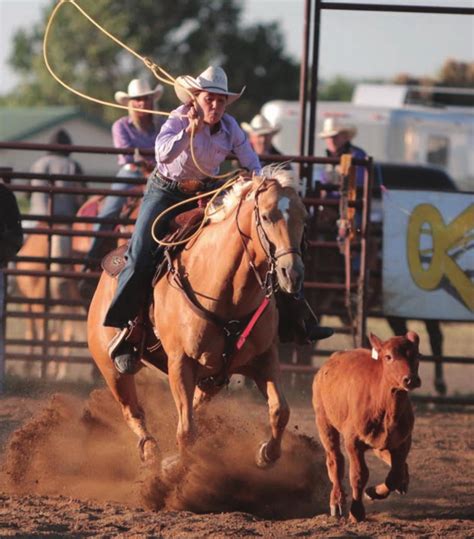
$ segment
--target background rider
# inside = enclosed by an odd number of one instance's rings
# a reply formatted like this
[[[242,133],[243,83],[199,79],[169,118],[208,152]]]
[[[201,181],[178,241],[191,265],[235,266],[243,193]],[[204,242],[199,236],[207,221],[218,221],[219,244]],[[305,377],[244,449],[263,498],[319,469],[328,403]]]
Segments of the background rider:
[[[164,122],[162,117],[142,110],[153,110],[156,102],[160,99],[163,93],[163,86],[159,84],[153,89],[145,79],[133,79],[128,86],[127,92],[119,91],[115,92],[115,99],[118,103],[129,107],[128,115],[122,117],[115,121],[112,127],[112,133],[113,143],[116,148],[153,148],[157,134]],[[155,158],[148,156],[142,156],[136,152],[132,154],[118,154],[118,162],[120,169],[117,174],[117,178],[144,178],[153,168],[155,164]],[[126,201],[126,197],[109,195],[96,217],[104,219],[111,219],[118,218]],[[88,261],[87,266],[91,269],[97,267],[103,255],[104,238],[96,237],[92,242],[88,255]],[[120,183],[112,183],[111,190],[126,190],[140,187],[135,184]],[[94,226],[96,231],[103,231],[112,230],[115,224],[101,223]]]

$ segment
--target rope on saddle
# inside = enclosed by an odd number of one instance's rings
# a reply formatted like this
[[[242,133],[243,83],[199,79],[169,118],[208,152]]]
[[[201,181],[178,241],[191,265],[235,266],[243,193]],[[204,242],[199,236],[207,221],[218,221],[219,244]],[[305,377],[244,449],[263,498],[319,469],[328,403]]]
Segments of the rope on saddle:
[[[354,346],[356,345],[355,339],[356,339],[351,297],[351,278],[352,274],[351,261],[351,242],[355,236],[355,228],[354,224],[355,216],[355,207],[349,207],[349,202],[354,202],[356,199],[356,170],[352,163],[352,154],[343,154],[340,159],[340,169],[341,177],[339,207],[339,218],[337,222],[338,230],[338,235],[337,239],[340,252],[344,255],[345,275],[345,305],[349,318]]]

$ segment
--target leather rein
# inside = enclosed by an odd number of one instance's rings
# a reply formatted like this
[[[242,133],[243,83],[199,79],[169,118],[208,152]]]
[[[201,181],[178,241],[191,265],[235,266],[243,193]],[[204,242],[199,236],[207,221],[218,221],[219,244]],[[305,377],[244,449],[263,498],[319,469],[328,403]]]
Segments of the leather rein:
[[[238,220],[243,200],[241,197],[236,212],[236,226],[251,268],[264,295],[262,301],[256,309],[239,319],[225,319],[201,305],[185,275],[181,275],[173,265],[170,255],[166,249],[165,254],[168,261],[168,271],[174,282],[183,293],[192,311],[205,320],[214,324],[222,329],[225,341],[224,350],[222,355],[223,361],[223,368],[219,374],[201,379],[198,383],[198,387],[204,391],[230,383],[228,371],[232,354],[241,349],[256,324],[265,311],[270,301],[271,296],[279,289],[276,274],[278,259],[287,254],[296,254],[302,256],[300,249],[293,247],[281,249],[276,249],[269,239],[262,222],[258,201],[258,196],[263,190],[264,179],[255,192],[254,217],[259,240],[268,264],[268,269],[263,279],[256,268],[248,249],[246,241],[253,239],[241,230]]]

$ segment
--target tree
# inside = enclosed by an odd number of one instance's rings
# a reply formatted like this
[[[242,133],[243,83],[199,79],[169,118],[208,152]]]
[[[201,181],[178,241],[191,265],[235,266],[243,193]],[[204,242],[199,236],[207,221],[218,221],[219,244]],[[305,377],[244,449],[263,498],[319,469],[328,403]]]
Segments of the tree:
[[[411,96],[412,102],[428,104],[465,106],[474,106],[474,97],[472,93],[474,89],[474,62],[468,63],[451,59],[447,59],[435,78],[423,76],[415,76],[405,73],[398,74],[392,81],[396,84],[401,84],[411,86],[419,87],[416,92],[412,92]],[[448,90],[442,90],[445,88],[465,88],[471,91],[453,93]]]
[[[88,1],[81,2],[81,7],[110,32],[142,56],[149,57],[173,75],[190,74],[196,76],[210,64],[221,65],[228,73],[230,89],[236,91],[247,84],[247,92],[232,108],[232,112],[243,121],[257,112],[263,103],[271,99],[296,99],[298,95],[298,65],[285,54],[283,37],[276,24],[243,27],[241,23],[241,9],[235,0],[145,0],[102,0],[98,2]],[[110,102],[116,90],[126,88],[129,81],[138,76],[153,77],[143,64],[101,33],[70,4],[66,3],[59,11],[52,27],[48,47],[48,56],[55,72],[70,86],[87,94]],[[52,0],[50,8],[44,10],[42,22],[30,30],[21,30],[16,33],[10,64],[21,77],[21,83],[8,98],[9,104],[38,105],[77,104],[85,111],[110,122],[124,112],[93,104],[71,93],[57,83],[46,70],[41,52],[44,29],[50,13],[56,2]],[[172,88],[167,86],[161,104],[161,109],[169,111],[179,103]]]
[[[318,92],[318,99],[322,101],[349,101],[351,100],[354,87],[354,83],[344,77],[338,76],[323,84]]]

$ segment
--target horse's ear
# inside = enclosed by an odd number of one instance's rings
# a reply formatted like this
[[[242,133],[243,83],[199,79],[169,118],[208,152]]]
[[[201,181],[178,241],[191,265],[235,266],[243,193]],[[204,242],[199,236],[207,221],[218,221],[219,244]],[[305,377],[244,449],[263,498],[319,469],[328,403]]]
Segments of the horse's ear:
[[[375,350],[379,351],[382,347],[382,342],[374,333],[370,333],[369,337],[369,341],[371,345]]]

